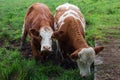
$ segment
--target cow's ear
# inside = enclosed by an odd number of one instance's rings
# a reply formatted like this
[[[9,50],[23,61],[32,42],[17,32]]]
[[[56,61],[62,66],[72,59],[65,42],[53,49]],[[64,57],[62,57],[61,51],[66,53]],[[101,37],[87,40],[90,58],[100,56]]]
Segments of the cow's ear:
[[[97,54],[105,48],[102,46],[96,46],[98,47],[94,47],[94,50],[96,54]]]
[[[38,37],[39,36],[39,32],[35,29],[30,29],[30,34],[33,36]]]
[[[56,36],[58,32],[59,31],[54,31],[52,35],[52,38],[56,38]]]
[[[80,51],[77,50],[73,52],[70,56],[70,58],[74,59],[75,60],[79,59],[78,58],[78,52]]]
[[[55,31],[52,36],[52,38],[57,38],[57,39],[61,37],[62,36],[64,32],[62,31]]]

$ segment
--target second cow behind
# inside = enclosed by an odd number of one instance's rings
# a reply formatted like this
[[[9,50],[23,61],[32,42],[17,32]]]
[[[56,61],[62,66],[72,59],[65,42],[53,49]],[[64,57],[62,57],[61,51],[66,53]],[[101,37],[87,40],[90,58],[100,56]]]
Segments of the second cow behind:
[[[33,55],[35,58],[37,60],[41,58],[43,61],[44,59],[47,55],[48,53],[52,51],[52,41],[51,37],[53,33],[53,26],[54,20],[50,10],[45,4],[40,3],[36,3],[31,6],[29,8],[26,14],[24,21],[23,29],[22,38],[21,49],[23,49],[24,48],[27,35],[29,34],[30,38],[30,41]]]
[[[64,3],[66,4],[61,5],[56,8],[56,11],[54,21],[55,19],[54,24],[54,26],[56,30],[56,32],[54,32],[53,36],[58,39],[63,56],[65,58],[69,57],[75,60],[76,61],[78,66],[80,70],[80,74],[82,77],[86,77],[86,76],[90,75],[90,66],[93,62],[95,57],[95,54],[99,53],[102,49],[103,51],[103,47],[99,46],[100,47],[90,47],[87,43],[85,39],[85,21],[83,16],[81,12],[80,13],[80,9],[76,6],[68,3]]]

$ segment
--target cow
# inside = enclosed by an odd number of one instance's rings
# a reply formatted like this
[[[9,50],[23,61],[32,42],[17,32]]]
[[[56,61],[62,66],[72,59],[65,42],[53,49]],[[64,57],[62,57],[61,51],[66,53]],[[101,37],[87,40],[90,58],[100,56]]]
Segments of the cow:
[[[94,47],[90,47],[87,43],[85,39],[85,20],[79,8],[76,6],[72,4],[69,3],[65,3],[61,5],[56,8],[56,12],[54,16],[54,22],[55,32],[53,33],[53,37],[57,39],[59,43],[61,50],[62,53],[64,58],[65,58],[69,57],[77,62],[78,67],[80,71],[80,76],[85,77],[89,76],[90,74],[90,67],[94,60],[96,54],[97,54],[101,51],[102,51],[104,47],[102,46]]]
[[[27,35],[31,36],[30,37],[30,42],[32,50],[32,54],[35,59],[37,60],[41,59],[44,60],[48,53],[52,51],[52,37],[51,37],[53,33],[54,19],[52,14],[49,8],[45,4],[41,3],[35,3],[33,4],[29,7],[25,16],[24,21],[22,33],[21,44],[21,49],[24,49],[25,48],[25,44]]]

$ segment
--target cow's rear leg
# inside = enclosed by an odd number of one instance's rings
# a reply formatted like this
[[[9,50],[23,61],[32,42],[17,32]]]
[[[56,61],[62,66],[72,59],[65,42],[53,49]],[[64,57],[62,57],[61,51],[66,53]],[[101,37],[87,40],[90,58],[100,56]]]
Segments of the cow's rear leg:
[[[28,32],[24,25],[23,26],[22,34],[21,41],[21,45],[20,49],[23,50],[25,49],[26,39],[26,38],[28,34]]]

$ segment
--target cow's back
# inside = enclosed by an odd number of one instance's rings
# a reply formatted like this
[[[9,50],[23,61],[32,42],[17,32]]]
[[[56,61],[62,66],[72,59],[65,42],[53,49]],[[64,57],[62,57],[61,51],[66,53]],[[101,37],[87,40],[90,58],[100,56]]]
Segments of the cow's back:
[[[61,25],[60,21],[61,19],[60,18],[61,16],[66,17],[67,14],[68,16],[70,12],[70,15],[72,13],[75,17],[76,18],[80,20],[82,25],[84,26],[82,26],[84,29],[85,31],[85,21],[83,16],[82,13],[81,13],[79,8],[78,7],[68,3],[64,3],[66,4],[61,5],[56,8],[55,20],[55,24],[54,22],[55,26],[56,31],[60,26],[61,28],[60,24]],[[63,21],[64,21],[64,20],[63,19]]]
[[[53,17],[51,13],[49,8],[45,5],[41,3],[36,3],[31,6],[29,8],[26,15],[24,22],[27,26],[29,28],[37,28],[35,29],[39,30],[41,26],[49,26],[53,27]]]

